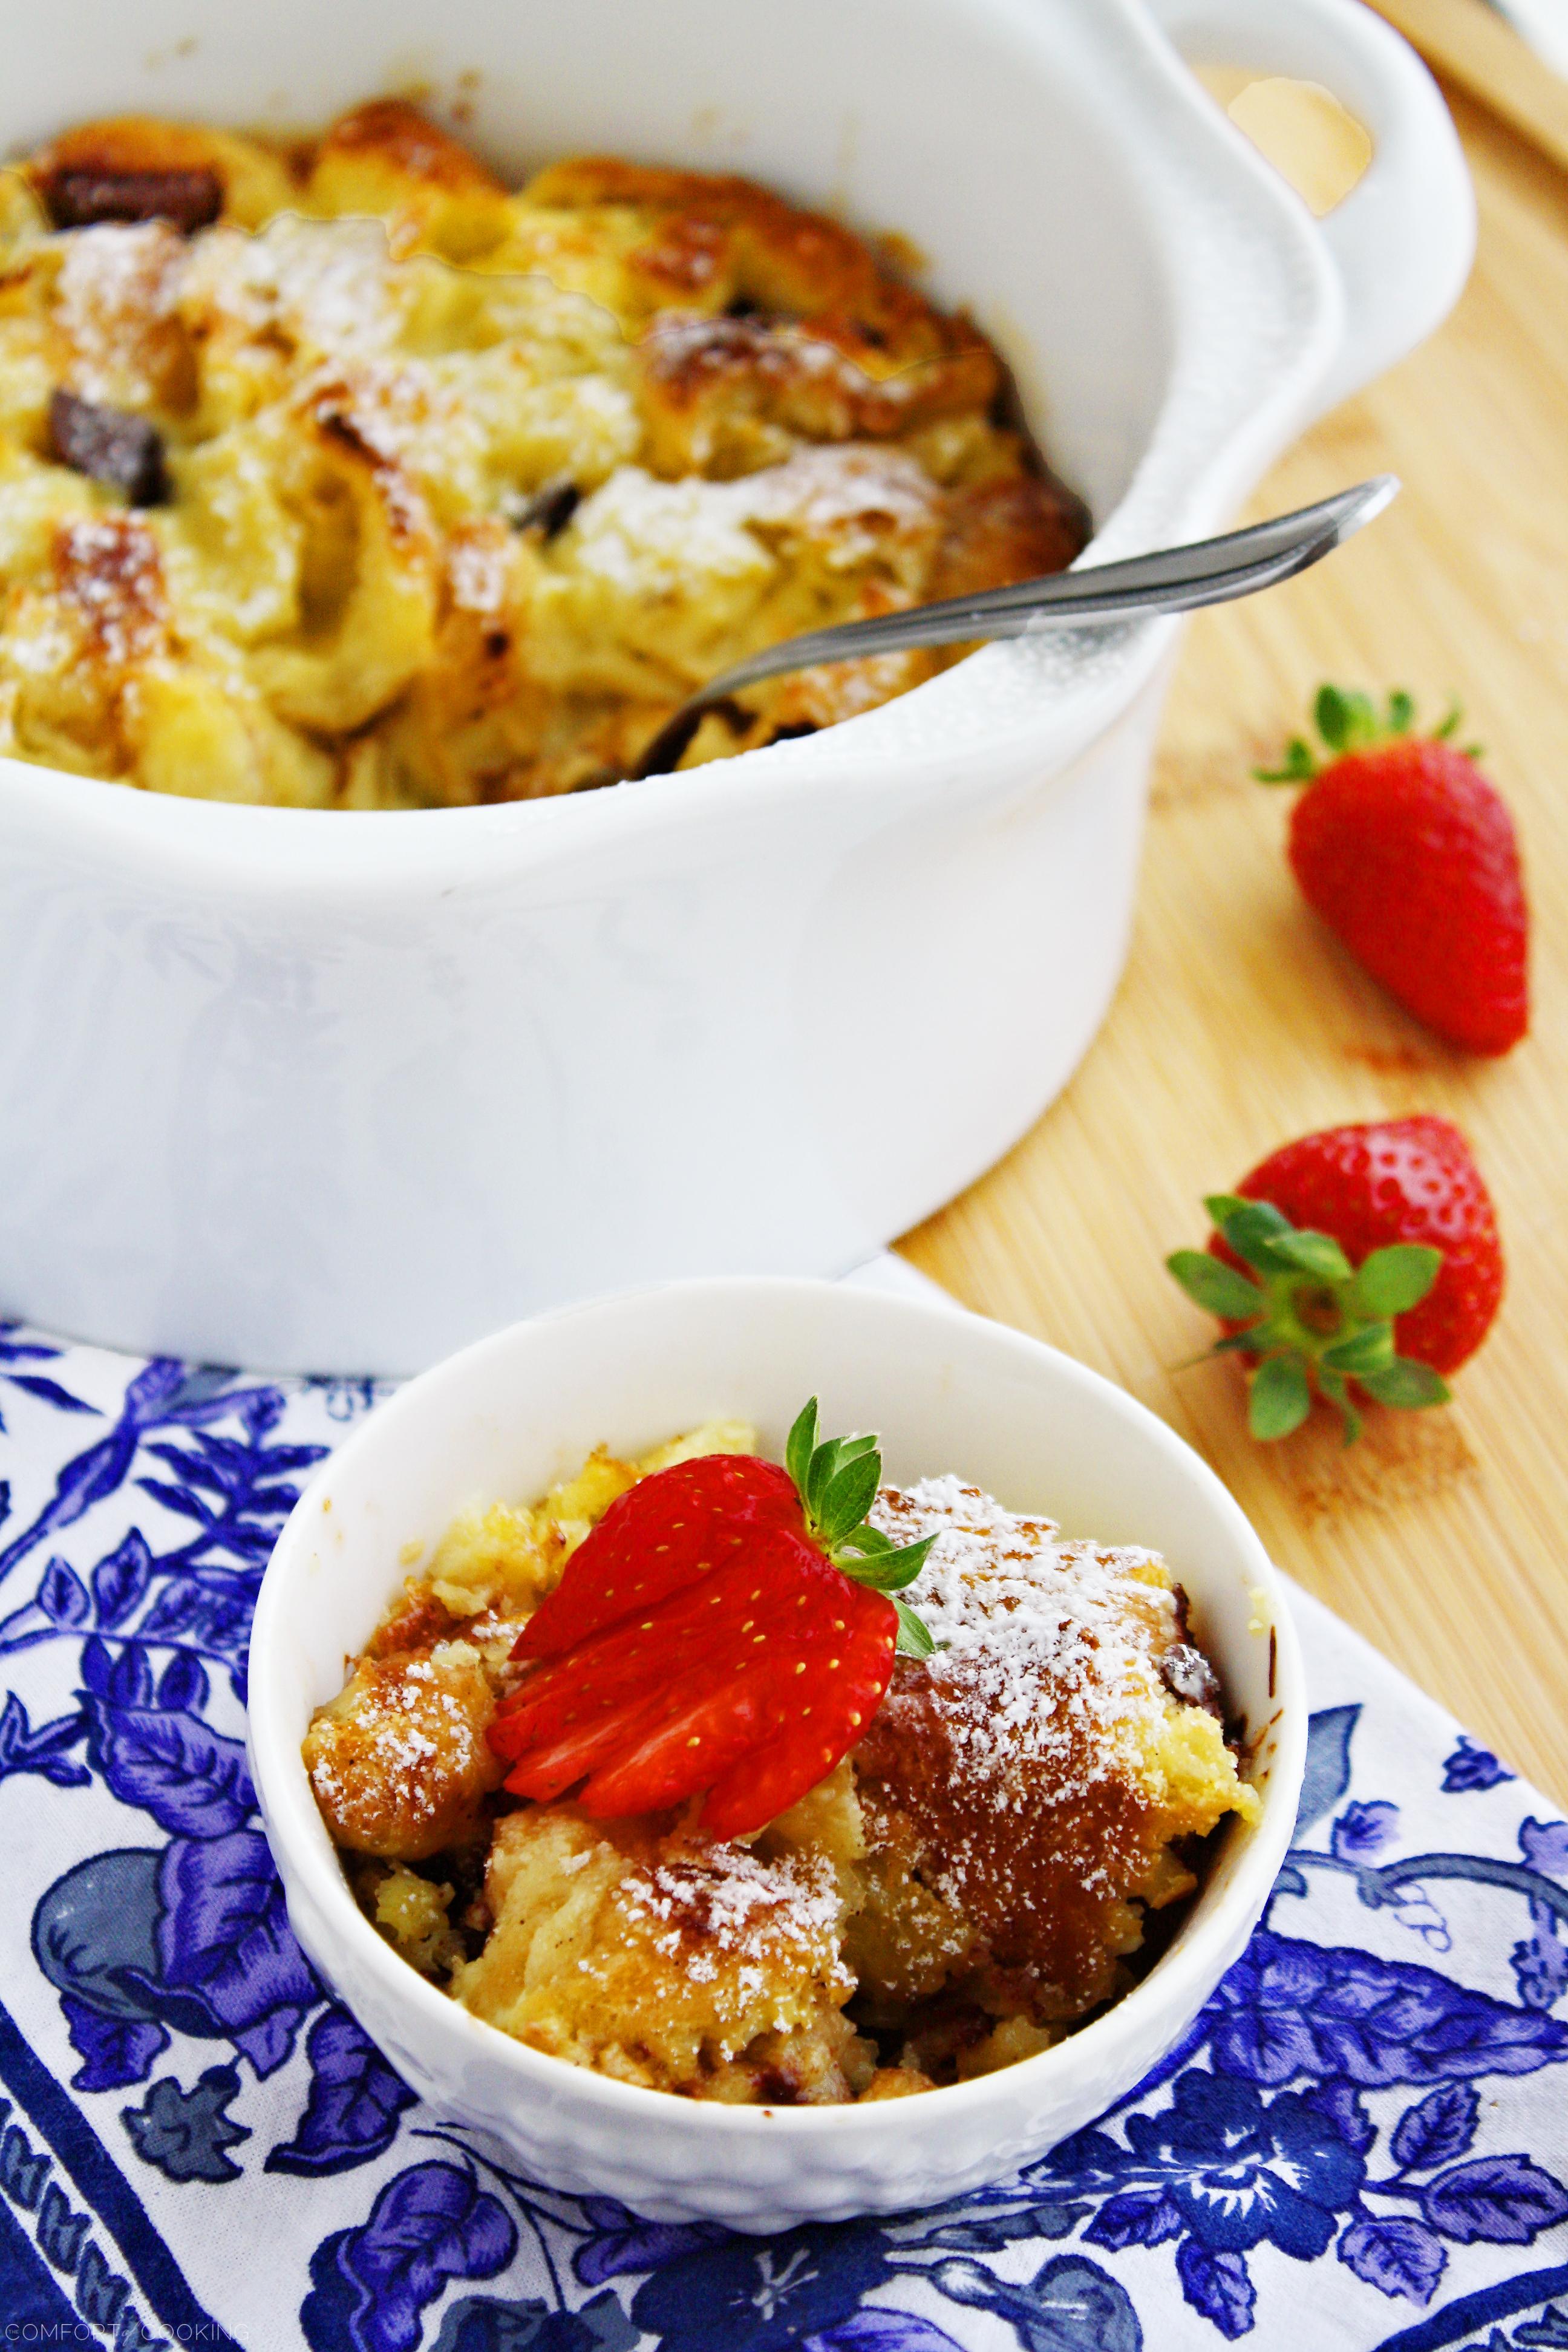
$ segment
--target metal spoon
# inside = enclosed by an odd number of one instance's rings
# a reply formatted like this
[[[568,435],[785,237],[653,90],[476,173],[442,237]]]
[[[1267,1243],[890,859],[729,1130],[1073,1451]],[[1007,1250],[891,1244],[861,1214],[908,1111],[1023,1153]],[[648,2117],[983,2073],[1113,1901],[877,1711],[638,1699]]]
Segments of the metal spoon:
[[[1320,561],[1386,508],[1401,488],[1397,477],[1383,474],[1301,509],[1232,533],[1122,561],[1037,578],[985,592],[806,633],[767,647],[720,673],[683,703],[649,742],[634,773],[638,779],[668,772],[677,765],[707,711],[746,686],[807,667],[915,647],[1023,635],[1048,626],[1084,625],[1154,613],[1175,613],[1237,599],[1284,581]]]

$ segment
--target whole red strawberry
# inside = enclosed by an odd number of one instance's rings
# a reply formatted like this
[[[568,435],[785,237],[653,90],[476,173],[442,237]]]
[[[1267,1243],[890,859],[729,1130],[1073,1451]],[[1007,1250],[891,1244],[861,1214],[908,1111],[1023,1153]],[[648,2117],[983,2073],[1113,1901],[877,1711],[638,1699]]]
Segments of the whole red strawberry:
[[[921,1620],[893,1595],[919,1572],[931,1539],[899,1549],[864,1520],[881,1477],[874,1437],[817,1442],[815,1398],[791,1430],[784,1467],[743,1455],[703,1457],[647,1476],[617,1498],[571,1559],[561,1583],[522,1630],[511,1654],[531,1667],[498,1712],[490,1743],[514,1765],[505,1786],[544,1802],[577,1788],[577,1803],[595,1819],[667,1809],[703,1791],[702,1827],[720,1839],[749,1833],[787,1809],[856,1745],[885,1694],[896,1648],[926,1656],[933,1646]]]
[[[1192,1297],[1225,1321],[1227,1336],[1217,1344],[1252,1363],[1248,1420],[1256,1436],[1284,1435],[1307,1417],[1314,1389],[1341,1407],[1349,1438],[1358,1430],[1350,1385],[1387,1405],[1416,1407],[1443,1402],[1448,1393],[1443,1379],[1476,1351],[1496,1316],[1505,1271],[1493,1204],[1460,1131],[1446,1119],[1425,1116],[1321,1130],[1281,1148],[1244,1177],[1235,1192],[1205,1202],[1216,1229],[1206,1252],[1177,1251],[1166,1264]]]
[[[1475,764],[1475,754],[1447,740],[1459,719],[1457,708],[1433,737],[1414,735],[1414,706],[1407,695],[1394,694],[1382,720],[1368,697],[1324,686],[1315,702],[1317,726],[1332,757],[1321,768],[1304,739],[1294,739],[1280,770],[1257,772],[1266,781],[1307,783],[1290,820],[1289,858],[1307,899],[1366,969],[1420,1021],[1456,1046],[1489,1056],[1506,1053],[1528,1030],[1528,918],[1515,829],[1507,804]]]

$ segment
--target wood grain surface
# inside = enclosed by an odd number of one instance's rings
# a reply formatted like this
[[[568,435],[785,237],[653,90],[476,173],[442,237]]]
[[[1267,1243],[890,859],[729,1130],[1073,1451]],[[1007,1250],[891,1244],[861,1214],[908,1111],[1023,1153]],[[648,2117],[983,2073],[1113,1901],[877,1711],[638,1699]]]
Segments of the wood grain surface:
[[[1163,735],[1131,961],[1106,1027],[1069,1088],[1005,1161],[901,1244],[910,1259],[970,1306],[1039,1335],[1122,1382],[1205,1453],[1250,1514],[1277,1560],[1557,1800],[1568,1803],[1568,173],[1453,90],[1482,214],[1479,264],[1456,315],[1426,348],[1312,432],[1264,485],[1254,510],[1277,512],[1384,467],[1404,477],[1405,493],[1386,517],[1326,565],[1253,603],[1199,617],[1186,640]],[[1500,1322],[1442,1412],[1370,1414],[1366,1436],[1348,1451],[1326,1409],[1284,1444],[1263,1448],[1247,1436],[1241,1375],[1224,1360],[1180,1369],[1214,1333],[1162,1268],[1166,1252],[1205,1239],[1201,1195],[1227,1186],[1279,1142],[1316,1127],[1426,1109],[1450,1115],[1466,1129],[1498,1202],[1511,1274]],[[1249,781],[1251,764],[1277,750],[1322,677],[1379,688],[1406,684],[1433,719],[1457,692],[1521,824],[1535,925],[1533,1034],[1502,1063],[1471,1061],[1436,1043],[1367,980],[1300,901],[1281,852],[1288,801]]]
[[[1429,64],[1524,133],[1560,164],[1568,167],[1568,83],[1557,73],[1543,68],[1541,59],[1485,0],[1373,0],[1374,6],[1419,49]]]

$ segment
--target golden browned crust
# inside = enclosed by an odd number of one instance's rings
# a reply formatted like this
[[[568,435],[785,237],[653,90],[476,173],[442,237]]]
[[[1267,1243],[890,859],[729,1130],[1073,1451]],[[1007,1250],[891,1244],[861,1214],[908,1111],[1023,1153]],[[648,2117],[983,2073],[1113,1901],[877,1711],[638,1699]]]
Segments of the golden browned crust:
[[[667,274],[659,239],[668,235],[680,244],[706,244],[723,256],[723,300],[748,299],[759,308],[806,317],[843,315],[872,328],[881,346],[910,355],[913,335],[927,352],[964,338],[964,331],[941,317],[912,289],[898,281],[864,243],[839,223],[799,207],[748,179],[639,164],[606,156],[563,161],[535,176],[526,190],[531,203],[570,210],[616,205],[647,215],[650,233],[637,251],[639,266],[653,276]],[[694,273],[686,263],[676,263],[673,276],[688,289]],[[703,287],[715,283],[718,268],[701,273]]]
[[[355,109],[302,148],[134,114],[79,125],[0,183],[0,752],[151,788],[237,800],[362,809],[472,803],[595,787],[631,774],[677,706],[718,669],[781,637],[1060,568],[1082,544],[1088,520],[1006,418],[1004,371],[972,321],[932,305],[875,244],[746,180],[592,158],[554,165],[517,194],[416,107],[386,98]],[[835,722],[908,690],[962,654],[930,652],[843,666],[756,688],[702,724],[681,755],[686,766]],[[133,500],[161,577],[163,626],[86,636],[53,541],[85,521],[117,527]]]
[[[1138,1923],[1127,1916],[1126,1895],[1142,1883],[1165,1843],[1161,1811],[1129,1776],[1108,1774],[1098,1780],[1083,1769],[1087,1757],[1062,1771],[1071,1793],[1042,1774],[1010,1790],[1008,1804],[982,1805],[954,1742],[964,1711],[962,1670],[937,1685],[922,1663],[900,1659],[892,1686],[856,1757],[872,1850],[917,1856],[926,1887],[952,1890],[946,1908],[984,1940],[994,1962],[1070,2015],[1106,1997],[1114,1984],[1114,1961],[1142,1938]]]
[[[89,216],[106,219],[174,217],[188,232],[220,215],[251,226],[289,199],[294,186],[283,152],[268,144],[212,129],[139,113],[94,120],[69,129],[37,151],[24,166],[25,173],[53,218],[62,226],[79,226],[71,189],[86,190],[94,183],[169,180],[185,183],[176,209],[158,205],[155,188],[148,184],[145,207],[137,208],[131,190],[118,208],[111,201]],[[198,184],[206,182],[218,199],[208,210]]]
[[[459,1630],[462,1622],[431,1591],[428,1583],[407,1580],[401,1600],[394,1603],[375,1629],[364,1654],[379,1661],[424,1654]]]
[[[965,316],[942,313],[889,268],[879,253],[838,223],[798,207],[750,180],[593,157],[552,165],[528,184],[527,199],[539,206],[572,211],[615,205],[641,215],[642,236],[628,256],[630,267],[647,286],[649,310],[675,305],[711,311],[737,309],[795,318],[805,331],[849,356],[875,381],[918,363],[944,363],[954,400],[984,408],[1001,387],[1000,369],[987,343]]]
[[[341,1696],[314,1718],[302,1750],[318,1803],[337,1844],[353,1851],[414,1863],[441,1853],[474,1834],[482,1799],[500,1783],[502,1768],[485,1738],[496,1702],[477,1652],[464,1642],[451,1642],[418,1654],[361,1659]]]
[[[373,159],[394,173],[455,193],[504,195],[507,191],[470,151],[450,137],[416,107],[402,100],[386,99],[368,102],[336,119],[316,152],[314,168],[319,173],[344,158]]]
[[[1185,1608],[1163,1561],[1149,1552],[1058,1540],[1050,1523],[1011,1515],[974,1490],[949,1478],[878,1498],[878,1523],[896,1539],[936,1538],[914,1598],[942,1644],[929,1660],[902,1659],[854,1760],[867,1828],[870,1891],[863,1935],[888,1947],[868,1965],[892,1998],[948,1990],[997,2017],[1024,2016],[1044,2029],[1075,2020],[1121,1990],[1123,1960],[1143,1941],[1143,1915],[1190,1891],[1194,1882],[1179,1842],[1209,1832],[1227,1811],[1254,1810],[1213,1713],[1179,1696],[1164,1661],[1187,1657]]]
[[[858,352],[814,320],[679,312],[659,315],[643,334],[637,354],[656,469],[671,477],[695,471],[719,476],[745,473],[786,456],[794,443],[889,439],[941,415],[984,407],[990,394],[971,355],[914,359],[891,373],[872,372]]]
[[[959,597],[1066,569],[1082,549],[1087,532],[1082,504],[1054,478],[1022,473],[956,488],[949,496],[942,539],[930,582],[930,601]]]
[[[157,541],[144,525],[128,517],[107,516],[64,525],[54,538],[54,570],[61,601],[79,625],[85,658],[111,669],[124,669],[163,647],[169,618]]]
[[[384,100],[370,102],[336,120],[308,162],[303,194],[309,208],[329,215],[364,214],[384,218],[395,252],[428,250],[459,264],[480,260],[504,239],[508,226],[508,192],[474,154],[405,100]]]
[[[850,2095],[842,2063],[855,2030],[840,2014],[852,1985],[838,1956],[839,1898],[831,1869],[818,1857],[685,1840],[667,1823],[591,1824],[565,1808],[526,1807],[505,1816],[495,1830],[485,1891],[494,1924],[479,1957],[458,1970],[453,1990],[465,2007],[532,2046],[643,2084],[703,2098],[842,2101]]]

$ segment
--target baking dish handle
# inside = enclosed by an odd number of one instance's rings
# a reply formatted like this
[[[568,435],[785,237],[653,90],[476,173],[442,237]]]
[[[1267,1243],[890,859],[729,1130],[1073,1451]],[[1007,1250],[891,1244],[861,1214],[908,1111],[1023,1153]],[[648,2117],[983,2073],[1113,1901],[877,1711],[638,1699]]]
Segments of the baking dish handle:
[[[1475,246],[1475,198],[1457,133],[1437,86],[1413,50],[1384,21],[1355,0],[1147,0],[1152,12],[1189,65],[1228,65],[1321,84],[1367,129],[1374,150],[1363,178],[1332,212],[1313,225],[1335,263],[1346,302],[1343,341],[1314,398],[1314,414],[1321,414],[1361,388],[1424,340],[1445,318],[1466,282]]]

